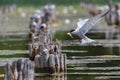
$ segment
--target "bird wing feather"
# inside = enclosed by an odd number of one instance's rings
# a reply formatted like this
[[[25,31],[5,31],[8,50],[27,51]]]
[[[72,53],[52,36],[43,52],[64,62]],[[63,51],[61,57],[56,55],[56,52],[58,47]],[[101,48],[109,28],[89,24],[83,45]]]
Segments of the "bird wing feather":
[[[77,30],[81,28],[82,28],[82,26],[90,19],[82,19],[84,20],[79,20],[77,23]]]
[[[105,16],[110,10],[111,9],[107,10],[106,10],[100,14],[94,17],[89,19],[86,23],[81,26],[80,25],[79,32],[85,34],[93,27],[93,26]],[[78,24],[78,26],[79,26],[79,25]]]

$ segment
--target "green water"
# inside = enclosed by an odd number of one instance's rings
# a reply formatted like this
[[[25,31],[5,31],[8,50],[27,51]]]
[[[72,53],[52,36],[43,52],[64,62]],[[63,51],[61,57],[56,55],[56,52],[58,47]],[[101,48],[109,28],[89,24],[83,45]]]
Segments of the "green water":
[[[107,46],[80,46],[79,43],[76,45],[71,45],[68,43],[74,42],[76,41],[71,40],[67,41],[69,38],[66,39],[68,45],[64,44],[65,43],[62,39],[63,45],[65,46],[62,46],[62,52],[67,54],[67,71],[68,72],[57,75],[50,76],[52,75],[42,76],[36,76],[34,80],[119,80],[120,78],[120,55],[120,48],[117,46],[111,46],[113,47]],[[24,37],[18,37],[12,36],[14,37],[1,37],[0,44],[1,44],[0,49],[0,60],[4,60],[4,62],[1,62],[1,66],[2,66],[9,60],[25,57],[23,58],[27,58],[29,53],[28,48],[28,39]],[[0,67],[0,74],[3,74],[4,72],[4,71],[3,67]],[[3,80],[3,78],[0,78],[0,80]]]

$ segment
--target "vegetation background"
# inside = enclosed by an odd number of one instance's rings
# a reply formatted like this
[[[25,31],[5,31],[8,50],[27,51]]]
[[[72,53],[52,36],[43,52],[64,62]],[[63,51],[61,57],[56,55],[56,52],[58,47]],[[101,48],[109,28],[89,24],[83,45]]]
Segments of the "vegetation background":
[[[0,0],[0,6],[5,6],[3,5],[11,4],[15,3],[16,5],[23,6],[32,6],[30,5],[36,6],[45,5],[47,1],[48,2],[51,2],[57,5],[75,5],[79,3],[79,2],[86,1],[90,1],[91,3],[100,4],[104,4],[108,3],[108,0]],[[112,0],[115,2],[120,2],[120,0]]]

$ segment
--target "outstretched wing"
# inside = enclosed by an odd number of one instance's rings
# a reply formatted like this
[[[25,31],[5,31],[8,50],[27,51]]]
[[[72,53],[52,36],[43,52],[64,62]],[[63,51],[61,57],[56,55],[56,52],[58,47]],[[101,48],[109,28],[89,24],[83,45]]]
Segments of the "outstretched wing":
[[[79,20],[77,23],[77,30],[81,28],[82,28],[82,26],[90,19],[82,19],[84,20]]]
[[[83,33],[81,34],[86,34],[93,26],[105,16],[110,10],[111,9],[107,10],[98,15],[94,17],[89,19],[80,29],[79,27],[79,32]]]

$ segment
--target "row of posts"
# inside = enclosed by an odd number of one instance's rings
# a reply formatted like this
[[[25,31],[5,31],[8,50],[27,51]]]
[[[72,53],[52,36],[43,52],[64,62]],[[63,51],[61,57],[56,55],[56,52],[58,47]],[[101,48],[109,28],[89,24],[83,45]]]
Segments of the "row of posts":
[[[55,5],[51,4],[47,4],[42,10],[36,12],[32,15],[30,19],[29,32],[29,42],[28,46],[29,50],[29,58],[25,59],[19,59],[15,61],[11,62],[8,62],[5,66],[5,80],[34,80],[34,77],[35,73],[48,73],[50,74],[64,72],[67,70],[66,62],[67,58],[66,54],[61,53],[61,42],[58,40],[57,39],[53,41],[52,38],[52,34],[49,30],[49,25],[51,24],[54,13]]]

